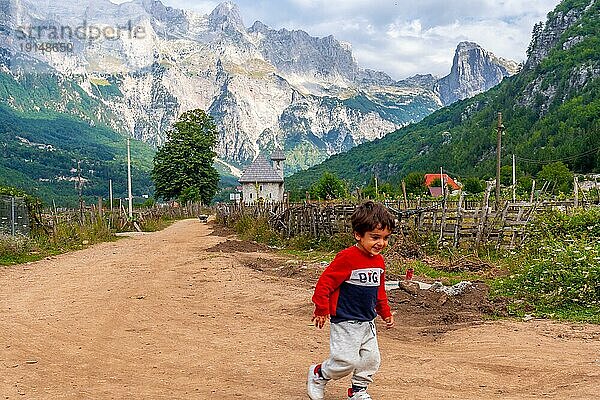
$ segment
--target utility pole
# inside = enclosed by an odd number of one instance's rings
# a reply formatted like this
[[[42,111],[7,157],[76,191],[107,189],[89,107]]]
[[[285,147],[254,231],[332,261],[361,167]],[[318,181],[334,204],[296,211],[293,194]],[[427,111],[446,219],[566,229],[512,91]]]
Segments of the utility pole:
[[[109,192],[110,204],[110,208],[111,214],[113,211],[113,194],[112,179],[109,179]]]
[[[496,210],[499,210],[500,206],[500,181],[501,159],[501,137],[504,130],[504,126],[502,123],[502,113],[498,112],[497,137],[497,148],[496,183],[496,194],[495,192],[496,200]]]
[[[83,217],[83,207],[82,190],[81,169],[81,162],[82,161],[78,160],[77,165],[78,165],[77,169],[78,177],[78,196],[80,212],[80,224],[84,224]]]
[[[445,192],[443,172],[443,167],[440,167],[440,174],[441,194],[443,200],[444,198]]]
[[[513,153],[512,158],[512,197],[513,203],[516,202],[516,165],[515,156]]]
[[[130,138],[127,138],[127,161],[128,183],[128,214],[129,218],[133,218],[132,209],[132,188],[131,169],[131,165],[130,144]]]

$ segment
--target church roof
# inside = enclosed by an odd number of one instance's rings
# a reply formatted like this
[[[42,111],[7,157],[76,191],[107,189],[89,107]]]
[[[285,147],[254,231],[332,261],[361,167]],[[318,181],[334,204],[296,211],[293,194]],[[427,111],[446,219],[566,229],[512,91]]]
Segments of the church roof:
[[[281,161],[286,159],[284,152],[279,148],[275,148],[270,157],[272,161]]]
[[[239,179],[239,183],[282,183],[284,182],[283,178],[272,166],[263,154],[259,154],[251,164],[243,171],[242,175]]]

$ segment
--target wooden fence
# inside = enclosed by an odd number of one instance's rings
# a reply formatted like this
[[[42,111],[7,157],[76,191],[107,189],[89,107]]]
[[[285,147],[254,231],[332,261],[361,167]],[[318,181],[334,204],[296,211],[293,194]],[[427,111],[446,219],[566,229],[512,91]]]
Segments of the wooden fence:
[[[138,208],[134,208],[132,214],[132,218],[129,218],[127,211],[123,208],[116,207],[112,210],[101,203],[97,205],[93,204],[79,209],[57,209],[53,208],[48,210],[40,211],[36,216],[37,227],[47,231],[53,231],[61,222],[70,221],[76,221],[82,225],[87,225],[99,222],[106,224],[107,227],[118,231],[129,230],[136,230],[140,231],[146,222],[154,222],[160,219],[177,219],[197,217],[207,210],[201,205],[196,203],[184,205],[157,205],[150,207]]]
[[[537,213],[546,210],[557,209],[568,212],[575,208],[575,201],[503,202],[498,209],[489,203],[489,191],[482,201],[466,201],[462,195],[457,201],[416,200],[409,202],[385,202],[386,206],[399,220],[397,233],[405,235],[412,233],[434,236],[440,244],[458,247],[462,244],[480,245],[494,245],[498,248],[515,248],[525,239],[526,232],[525,227]],[[303,235],[318,237],[351,232],[350,218],[357,204],[344,204],[313,202],[306,202],[298,204],[270,203],[248,206],[241,204],[221,204],[217,209],[217,216],[219,220],[229,225],[245,216],[267,219],[271,227],[288,237]],[[580,202],[576,206],[586,206]]]

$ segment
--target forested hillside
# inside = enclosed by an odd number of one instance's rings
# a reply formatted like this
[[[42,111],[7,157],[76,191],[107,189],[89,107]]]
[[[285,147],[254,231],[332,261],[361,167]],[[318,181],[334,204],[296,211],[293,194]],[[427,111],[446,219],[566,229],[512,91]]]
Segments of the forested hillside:
[[[32,195],[40,197],[47,202],[54,200],[57,205],[75,205],[78,201],[78,160],[83,183],[82,193],[88,201],[96,201],[96,196],[109,197],[109,180],[112,179],[115,198],[127,196],[126,139],[112,130],[102,127],[95,127],[65,115],[45,113],[25,114],[16,112],[0,104],[0,139],[2,156],[0,160],[0,185],[17,187]],[[132,140],[132,170],[134,195],[151,194],[153,189],[149,173],[154,152],[147,144]]]
[[[293,192],[302,193],[326,171],[332,172],[354,185],[363,185],[376,176],[382,181],[397,183],[411,171],[438,172],[441,165],[447,171],[460,176],[488,177],[495,175],[497,113],[502,111],[505,128],[502,150],[502,165],[510,165],[512,154],[517,155],[518,171],[534,175],[545,164],[561,159],[574,172],[600,171],[600,2],[592,0],[567,0],[558,5],[548,16],[546,24],[536,24],[528,54],[528,59],[520,73],[505,80],[490,91],[439,110],[420,122],[394,132],[379,140],[361,145],[345,153],[333,156],[324,163],[294,175],[285,183]]]

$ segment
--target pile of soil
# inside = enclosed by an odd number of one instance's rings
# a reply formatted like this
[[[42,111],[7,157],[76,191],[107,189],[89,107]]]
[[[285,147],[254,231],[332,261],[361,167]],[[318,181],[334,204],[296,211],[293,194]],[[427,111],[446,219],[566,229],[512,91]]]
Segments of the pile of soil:
[[[235,235],[236,232],[232,229],[227,227],[223,224],[217,223],[213,220],[209,220],[208,225],[212,231],[208,236],[226,237],[230,236]]]
[[[270,275],[285,278],[296,278],[302,286],[314,286],[326,265],[306,263],[295,260],[291,260],[280,258],[267,259],[263,257],[257,258],[247,258],[243,261],[245,266],[257,271],[264,272]]]
[[[420,289],[415,282],[401,282],[398,289],[388,291],[389,306],[396,312],[395,317],[399,323],[417,328],[423,328],[420,333],[424,335],[436,335],[466,324],[472,324],[487,319],[492,316],[506,315],[506,305],[502,299],[490,300],[488,296],[489,288],[484,282],[474,282],[461,293],[456,295],[449,295],[440,291]]]

